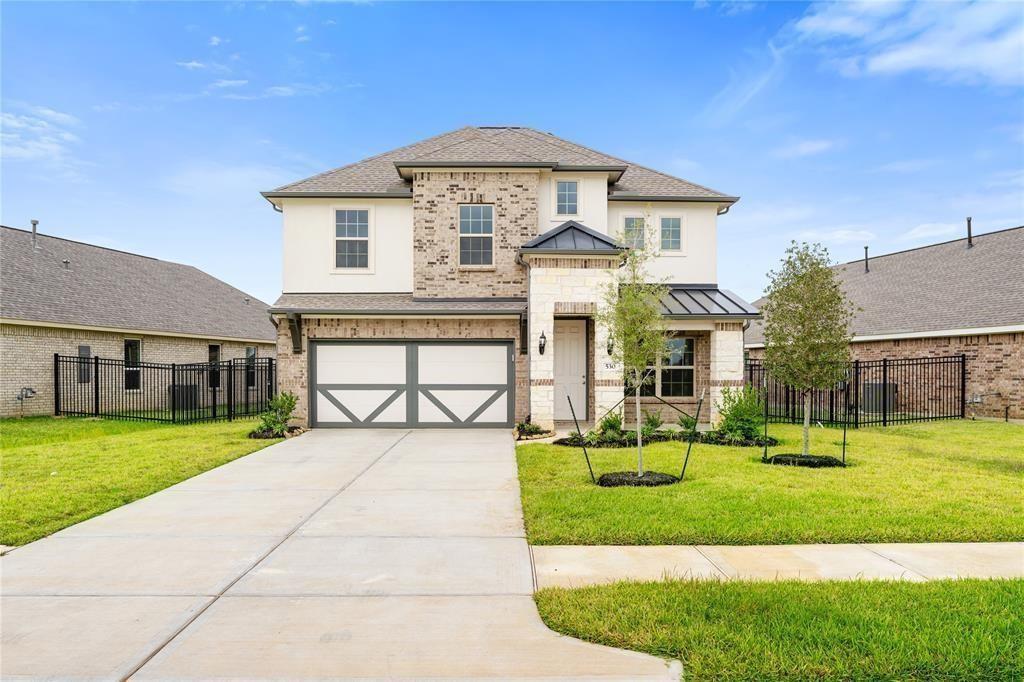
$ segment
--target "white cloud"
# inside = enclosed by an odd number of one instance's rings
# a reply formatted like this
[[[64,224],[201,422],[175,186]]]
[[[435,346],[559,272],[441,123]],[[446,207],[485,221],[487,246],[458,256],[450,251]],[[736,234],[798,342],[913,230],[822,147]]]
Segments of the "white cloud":
[[[726,123],[730,121],[764,90],[780,78],[784,67],[783,50],[768,42],[766,55],[754,57],[758,64],[742,73],[731,70],[729,81],[710,101],[701,116],[706,122],[713,125]]]
[[[226,42],[221,37],[214,35],[209,38],[208,43],[211,46],[219,46],[222,42]]]
[[[295,32],[298,33],[303,33],[307,30],[305,25],[299,25],[295,27]]]
[[[876,237],[875,233],[857,226],[848,226],[829,229],[818,229],[806,230],[797,234],[798,238],[803,240],[837,244],[858,243],[873,241]]]
[[[46,107],[20,103],[11,103],[12,108],[27,113],[16,113],[12,111],[3,111],[0,116],[0,154],[6,162],[23,162],[37,165],[51,176],[56,175],[65,180],[81,180],[80,170],[86,164],[75,156],[73,149],[80,141],[80,137],[67,128],[81,124],[75,116]]]
[[[245,100],[251,100],[275,98],[283,98],[299,96],[316,96],[331,90],[327,84],[307,84],[297,83],[295,84],[279,85],[267,87],[257,93],[229,93],[224,95],[224,99]]]
[[[815,4],[795,25],[795,32],[805,40],[821,45],[832,53],[831,63],[845,76],[890,75],[918,72],[943,81],[1008,86],[1024,85],[1024,8],[1017,2],[937,2],[925,3],[847,2]]]
[[[947,237],[956,234],[965,229],[962,224],[944,223],[924,223],[916,226],[898,237],[898,241],[903,242],[931,241],[938,237]]]
[[[937,159],[907,159],[889,162],[881,165],[874,169],[878,172],[893,173],[915,173],[933,167],[939,163]]]
[[[311,36],[307,35],[301,35],[296,38],[296,42],[302,43],[304,42],[308,42],[312,40]]]
[[[220,79],[210,84],[210,89],[219,89],[243,87],[248,84],[249,80],[238,79],[232,80],[224,79]]]
[[[820,154],[835,148],[837,144],[835,140],[821,139],[811,139],[807,140],[800,140],[779,148],[774,151],[774,155],[779,158],[800,158]]]
[[[196,60],[191,60],[186,62],[182,61],[176,62],[177,65],[188,70],[198,70],[207,68],[207,64],[200,62]]]

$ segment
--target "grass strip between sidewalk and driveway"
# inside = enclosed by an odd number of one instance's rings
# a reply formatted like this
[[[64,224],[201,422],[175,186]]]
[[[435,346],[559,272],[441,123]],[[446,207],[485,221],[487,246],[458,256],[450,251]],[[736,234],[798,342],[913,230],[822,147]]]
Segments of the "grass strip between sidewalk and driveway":
[[[950,421],[864,429],[849,432],[846,468],[813,469],[761,464],[761,449],[695,444],[684,483],[652,488],[600,488],[591,482],[580,448],[540,444],[520,445],[517,452],[526,528],[531,544],[597,545],[634,544],[751,544],[1016,541],[1024,538],[1024,426],[994,422]],[[669,441],[644,447],[646,468],[678,475],[687,444]],[[596,474],[636,468],[636,448],[589,450]],[[811,449],[816,454],[840,455],[842,430],[814,428]],[[799,452],[801,432],[799,426],[772,424],[768,433],[783,441],[768,453]]]
[[[545,589],[534,595],[543,619],[552,630],[588,641],[682,661],[686,680],[1021,680],[1024,676],[1024,580],[942,580],[924,583],[892,581],[760,582],[678,581],[654,583],[627,583],[575,589]]]
[[[97,419],[40,417],[0,421],[0,545],[21,545],[173,485],[181,481],[279,441],[275,440],[254,440],[246,437],[256,424],[254,420],[183,425],[148,422],[127,422]]]

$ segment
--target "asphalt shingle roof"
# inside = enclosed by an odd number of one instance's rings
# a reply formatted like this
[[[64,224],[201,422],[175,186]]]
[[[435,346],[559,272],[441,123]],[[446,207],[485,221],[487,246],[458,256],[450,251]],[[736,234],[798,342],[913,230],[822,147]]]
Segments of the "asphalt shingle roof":
[[[269,319],[267,304],[191,266],[166,261],[40,234],[33,250],[31,231],[0,226],[0,317],[7,319],[205,336],[215,338],[232,338],[273,342],[277,332]]]
[[[417,314],[434,315],[459,313],[503,315],[518,314],[526,310],[526,299],[430,299],[414,298],[412,294],[404,293],[283,293],[270,309],[276,313],[391,314]]]
[[[611,199],[667,199],[733,202],[736,197],[602,153],[544,132],[522,127],[465,127],[282,186],[264,194],[270,197],[307,194],[338,195],[379,195],[412,196],[411,183],[402,179],[397,172],[396,163],[482,163],[545,164],[566,168],[595,167],[624,169],[620,178],[608,190]]]
[[[1024,324],[1024,226],[974,236],[972,248],[968,248],[966,238],[869,258],[869,271],[865,273],[862,259],[834,267],[845,292],[856,308],[850,331],[854,337],[993,327]],[[745,335],[745,344],[764,344],[761,322],[751,324]],[[754,303],[759,306],[764,298]]]

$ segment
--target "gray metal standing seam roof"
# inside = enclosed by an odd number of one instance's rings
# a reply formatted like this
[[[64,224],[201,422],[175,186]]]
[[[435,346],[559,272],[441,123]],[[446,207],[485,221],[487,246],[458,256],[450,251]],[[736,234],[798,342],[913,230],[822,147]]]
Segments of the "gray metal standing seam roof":
[[[412,197],[412,184],[400,176],[398,169],[403,163],[413,165],[521,165],[552,168],[556,170],[608,170],[619,177],[608,189],[610,200],[650,200],[705,201],[732,204],[739,198],[605,154],[547,133],[524,127],[475,127],[467,126],[295,182],[264,193],[267,198],[295,196],[363,196]]]
[[[33,249],[31,231],[0,226],[0,317],[5,319],[130,330],[273,342],[277,331],[269,319],[267,304],[191,266],[40,234]]]
[[[608,236],[591,229],[582,224],[575,221],[568,221],[542,234],[523,245],[520,250],[529,253],[574,253],[615,255],[628,248]]]
[[[759,314],[758,310],[730,291],[718,288],[713,285],[700,285],[668,284],[669,290],[661,302],[664,316],[672,318],[724,318],[747,319],[756,318]]]
[[[869,258],[869,270],[865,272],[863,259],[833,266],[845,293],[855,307],[850,333],[856,337],[1024,325],[1024,226],[973,236],[973,247],[968,248],[966,238]],[[744,336],[746,345],[762,345],[764,340],[762,323],[750,325]]]

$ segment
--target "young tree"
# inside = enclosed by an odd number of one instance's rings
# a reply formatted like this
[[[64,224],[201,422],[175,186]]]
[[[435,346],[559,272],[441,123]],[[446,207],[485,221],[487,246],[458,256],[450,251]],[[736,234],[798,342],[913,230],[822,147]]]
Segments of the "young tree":
[[[661,314],[660,302],[667,292],[667,288],[659,282],[652,282],[645,269],[651,251],[644,246],[651,244],[653,236],[646,229],[649,222],[645,215],[642,230],[626,237],[632,247],[623,255],[623,264],[603,290],[603,302],[596,319],[608,332],[612,346],[612,358],[622,365],[628,386],[633,391],[636,417],[637,469],[638,476],[644,476],[641,424],[640,393],[643,383],[654,380],[648,369],[667,353],[667,330]]]
[[[844,294],[830,265],[828,250],[819,244],[794,243],[786,250],[780,269],[770,271],[766,300],[761,309],[764,319],[765,350],[764,359],[766,369],[776,379],[798,391],[804,400],[803,454],[808,455],[812,390],[826,389],[845,379],[849,360],[849,325],[854,309]]]

